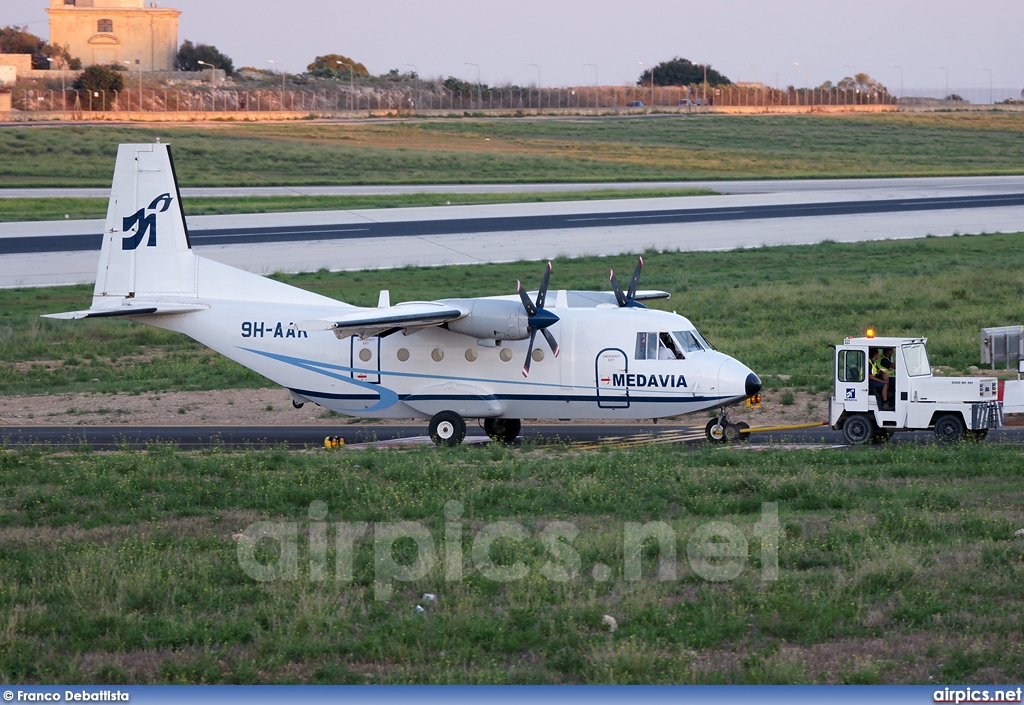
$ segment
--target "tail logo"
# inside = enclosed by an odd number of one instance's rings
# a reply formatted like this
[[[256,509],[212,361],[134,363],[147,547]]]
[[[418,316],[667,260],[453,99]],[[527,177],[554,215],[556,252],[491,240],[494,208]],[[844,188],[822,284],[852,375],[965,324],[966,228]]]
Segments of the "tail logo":
[[[127,232],[133,227],[138,225],[138,229],[134,235],[123,237],[122,242],[122,250],[136,250],[148,232],[147,247],[155,247],[157,234],[156,223],[156,214],[166,212],[170,206],[172,200],[168,192],[157,197],[149,204],[148,208],[140,209],[133,215],[123,218],[122,232]],[[152,211],[147,215],[146,210]]]

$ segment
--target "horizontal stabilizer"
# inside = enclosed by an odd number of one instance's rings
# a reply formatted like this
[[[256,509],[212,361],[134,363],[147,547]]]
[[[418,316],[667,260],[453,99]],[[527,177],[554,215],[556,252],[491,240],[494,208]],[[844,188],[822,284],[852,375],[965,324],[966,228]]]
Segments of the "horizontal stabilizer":
[[[363,309],[326,319],[320,319],[300,322],[296,325],[300,330],[315,331],[332,330],[340,338],[355,334],[365,337],[388,330],[421,327],[436,326],[461,317],[465,314],[461,309],[444,304],[432,302],[409,302],[385,308]]]
[[[647,290],[645,291],[637,291],[633,298],[635,300],[640,301],[649,300],[666,299],[670,298],[670,294],[668,292],[655,290]]]
[[[43,314],[45,318],[69,320],[77,319],[134,316],[154,316],[184,314],[204,310],[208,307],[203,305],[177,304],[159,304],[148,302],[137,301],[130,305],[123,305],[115,307],[49,314]]]

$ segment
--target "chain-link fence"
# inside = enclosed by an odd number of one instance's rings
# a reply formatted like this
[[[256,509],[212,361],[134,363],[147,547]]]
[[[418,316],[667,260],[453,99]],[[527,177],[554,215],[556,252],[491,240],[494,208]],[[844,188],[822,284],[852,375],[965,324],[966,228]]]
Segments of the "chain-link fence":
[[[408,113],[569,112],[651,109],[696,110],[722,108],[780,108],[826,106],[894,106],[1020,103],[1023,91],[1011,88],[966,88],[908,89],[903,99],[883,90],[833,89],[780,89],[751,86],[695,86],[683,87],[583,87],[539,89],[527,87],[485,88],[477,90],[451,90],[440,87],[336,87],[288,90],[263,88],[254,90],[227,87],[182,89],[126,89],[119,91],[16,89],[12,92],[12,108],[17,111],[75,113],[265,113],[281,112],[318,114],[339,113]]]

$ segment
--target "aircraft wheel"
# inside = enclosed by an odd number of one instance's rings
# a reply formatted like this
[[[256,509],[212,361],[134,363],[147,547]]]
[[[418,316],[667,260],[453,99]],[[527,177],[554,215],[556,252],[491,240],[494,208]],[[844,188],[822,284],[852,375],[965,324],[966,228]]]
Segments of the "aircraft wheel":
[[[434,415],[429,426],[429,436],[436,445],[452,447],[459,446],[466,436],[466,424],[464,419],[457,413],[450,411],[443,411]]]
[[[513,443],[520,433],[521,429],[521,421],[518,419],[502,419],[488,418],[484,420],[484,429],[488,436],[493,440],[500,443],[509,444]]]
[[[957,443],[963,439],[965,434],[965,428],[962,418],[957,414],[946,414],[939,417],[936,421],[934,431],[938,442],[944,444],[953,444]]]
[[[706,426],[705,433],[707,440],[712,443],[723,443],[725,440],[725,426],[719,424],[718,419],[716,418],[710,420]]]
[[[857,414],[847,418],[843,426],[843,433],[846,441],[852,445],[861,445],[870,441],[874,435],[874,424],[871,418],[863,414]]]
[[[736,424],[738,431],[738,439],[744,442],[750,439],[750,426],[745,422],[740,421]]]

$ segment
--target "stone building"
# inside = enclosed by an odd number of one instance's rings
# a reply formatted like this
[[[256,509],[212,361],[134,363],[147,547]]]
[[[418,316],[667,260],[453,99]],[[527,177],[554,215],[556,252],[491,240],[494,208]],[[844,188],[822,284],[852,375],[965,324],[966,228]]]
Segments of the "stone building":
[[[178,43],[178,10],[158,7],[157,3],[143,0],[51,0],[48,8],[51,44],[67,45],[71,56],[80,58],[83,66],[130,63],[132,68],[144,71],[168,71],[174,69]]]

